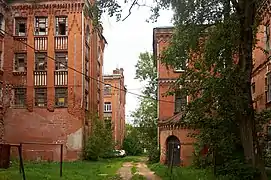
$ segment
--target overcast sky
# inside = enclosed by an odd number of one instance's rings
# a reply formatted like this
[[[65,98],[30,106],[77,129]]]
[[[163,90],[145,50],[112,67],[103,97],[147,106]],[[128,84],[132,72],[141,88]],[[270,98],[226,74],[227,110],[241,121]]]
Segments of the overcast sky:
[[[110,18],[105,15],[102,16],[103,25],[104,29],[104,35],[108,43],[109,44],[105,47],[104,64],[104,74],[111,74],[114,68],[123,68],[124,70],[125,85],[126,85],[129,92],[140,94],[140,90],[142,89],[142,84],[138,81],[134,79],[135,75],[135,66],[138,60],[138,57],[141,52],[152,52],[152,33],[154,27],[165,26],[171,26],[172,12],[170,11],[163,11],[159,18],[157,23],[147,23],[146,20],[150,15],[149,9],[140,7],[141,8],[134,8],[132,14],[124,21],[120,22],[116,22],[115,18]],[[126,98],[126,123],[131,123],[132,119],[130,116],[131,112],[135,110],[138,105],[138,97],[134,95],[127,93]],[[123,11],[124,15],[128,11],[128,7]]]

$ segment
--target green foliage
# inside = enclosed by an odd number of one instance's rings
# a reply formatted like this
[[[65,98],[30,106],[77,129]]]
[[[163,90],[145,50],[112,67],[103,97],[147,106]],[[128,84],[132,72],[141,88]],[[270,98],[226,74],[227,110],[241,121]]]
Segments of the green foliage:
[[[131,114],[134,119],[134,124],[137,126],[140,133],[140,139],[143,143],[143,147],[146,148],[150,162],[158,162],[160,155],[158,151],[157,152],[158,147],[157,142],[157,100],[156,102],[157,96],[157,72],[153,57],[150,53],[146,52],[140,54],[138,62],[136,65],[136,76],[135,78],[139,80],[145,84],[143,91],[142,89],[143,98],[140,98],[140,103],[138,108]]]
[[[63,177],[61,178],[59,176],[59,163],[53,162],[55,163],[50,163],[44,162],[34,163],[25,161],[24,166],[27,180],[35,180],[39,179],[46,180],[57,180],[62,179],[69,180],[121,180],[116,174],[118,169],[122,167],[122,163],[127,160],[124,158],[119,159],[108,159],[94,162],[86,161],[67,162],[63,162]],[[11,168],[7,169],[0,169],[0,180],[22,180],[22,175],[19,171],[19,161],[13,162]],[[101,176],[101,174],[106,174],[106,176]]]
[[[136,174],[132,176],[131,180],[147,180],[147,178],[142,175]]]
[[[142,144],[139,138],[140,138],[139,132],[137,128],[135,127],[129,126],[131,127],[126,129],[129,129],[129,132],[127,133],[123,143],[123,148],[129,156],[130,155],[134,156],[141,155],[143,153],[143,149]]]
[[[108,128],[104,125],[103,121],[99,120],[100,119],[93,117],[95,118],[91,118],[92,120],[92,131],[90,137],[89,137],[84,150],[84,159],[90,160],[94,160],[96,161],[100,158],[106,158],[112,156],[114,145],[112,137],[112,130]]]

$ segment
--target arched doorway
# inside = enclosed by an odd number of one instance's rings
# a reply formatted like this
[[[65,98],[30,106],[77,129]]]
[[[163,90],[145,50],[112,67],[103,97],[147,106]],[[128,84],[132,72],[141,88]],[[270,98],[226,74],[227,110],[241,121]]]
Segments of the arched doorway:
[[[171,165],[171,162],[173,166],[179,166],[180,164],[180,151],[181,147],[179,139],[175,136],[171,136],[167,138],[167,164],[170,165]]]

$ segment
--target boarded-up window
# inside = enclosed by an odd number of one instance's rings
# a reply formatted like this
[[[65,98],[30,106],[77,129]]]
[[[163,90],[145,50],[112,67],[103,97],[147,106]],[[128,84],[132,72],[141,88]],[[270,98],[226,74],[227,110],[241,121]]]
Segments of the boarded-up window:
[[[67,105],[67,98],[68,94],[67,92],[67,88],[62,87],[60,88],[55,88],[55,105],[58,107],[66,107]]]
[[[47,58],[45,53],[36,53],[35,56],[35,70],[38,71],[46,71],[47,69]]]
[[[35,20],[35,35],[47,35],[48,31],[48,21],[47,17],[36,17]]]
[[[17,53],[19,54],[15,54],[14,70],[19,72],[23,72],[26,71],[26,64],[27,60],[26,57],[26,53]]]
[[[27,23],[26,23],[27,21],[26,20],[28,19],[24,18],[16,18],[15,21],[15,35],[18,36],[26,36],[27,28]]]
[[[67,53],[56,53],[55,69],[56,70],[62,71],[66,71],[68,69],[67,66],[68,61],[68,57]]]
[[[181,112],[185,107],[187,104],[187,96],[183,93],[180,91],[176,91],[175,94],[175,113]]]
[[[55,29],[56,31],[56,35],[67,35],[68,25],[67,17],[56,17],[56,25]]]
[[[36,88],[35,91],[35,106],[39,107],[43,107],[47,106],[47,89],[45,88]]]
[[[26,88],[15,88],[14,91],[14,105],[17,107],[23,107],[25,106],[26,92]]]

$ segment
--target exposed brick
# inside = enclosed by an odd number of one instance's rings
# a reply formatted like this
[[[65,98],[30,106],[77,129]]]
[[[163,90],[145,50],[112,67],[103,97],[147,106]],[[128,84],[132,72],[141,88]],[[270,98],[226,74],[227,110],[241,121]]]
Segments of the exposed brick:
[[[27,91],[26,98],[26,107],[20,109],[12,107],[12,99],[14,99],[12,92],[12,87],[4,88],[7,92],[4,97],[5,101],[3,108],[4,122],[0,120],[0,143],[3,139],[9,143],[21,143],[28,142],[64,144],[64,160],[76,160],[80,157],[86,136],[85,129],[91,129],[85,125],[85,118],[86,114],[84,96],[85,89],[84,85],[85,77],[81,74],[71,69],[68,70],[68,89],[67,108],[55,108],[54,72],[55,68],[55,62],[49,58],[47,58],[47,93],[47,107],[41,108],[34,107],[34,77],[33,73],[34,67],[34,50],[27,46],[27,73],[17,75],[13,73],[14,63],[15,43],[19,43],[10,35],[0,36],[0,40],[4,42],[3,84],[6,85],[26,87]],[[35,16],[48,16],[48,44],[47,55],[54,58],[55,56],[54,44],[55,36],[55,16],[64,15],[68,16],[68,66],[73,68],[80,72],[85,72],[84,66],[85,54],[85,40],[83,40],[86,26],[90,25],[91,39],[90,48],[92,51],[89,58],[89,75],[93,78],[102,80],[103,53],[105,42],[99,32],[93,30],[90,18],[84,16],[82,3],[73,1],[56,1],[48,3],[47,1],[38,2],[44,6],[35,5],[30,3],[16,3],[10,4],[10,11],[5,12],[6,30],[9,34],[13,34],[14,26],[14,17],[23,17],[27,18],[27,44],[34,47],[34,20]],[[23,152],[26,159],[59,161],[60,157],[60,149],[59,145],[23,145]],[[89,109],[88,111],[98,113],[102,118],[103,112],[102,105],[98,103],[97,86],[92,85],[88,90],[90,92]],[[99,69],[92,69],[97,66],[97,52],[93,49],[97,49],[98,43],[101,48],[101,57]],[[102,97],[102,89],[100,89],[100,103],[103,102]],[[0,13],[4,13],[0,6]],[[85,23],[82,26],[82,17]],[[0,71],[0,81],[2,78]]]

